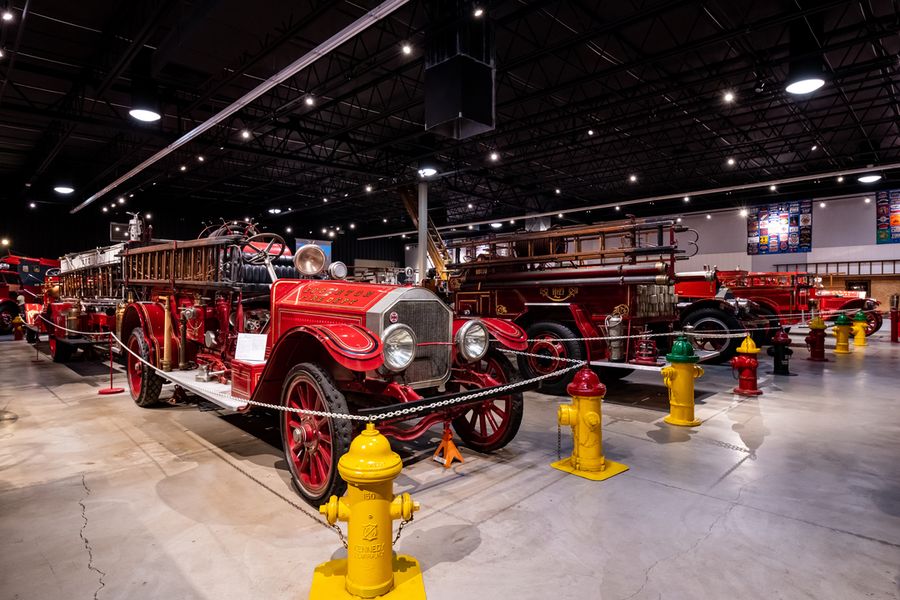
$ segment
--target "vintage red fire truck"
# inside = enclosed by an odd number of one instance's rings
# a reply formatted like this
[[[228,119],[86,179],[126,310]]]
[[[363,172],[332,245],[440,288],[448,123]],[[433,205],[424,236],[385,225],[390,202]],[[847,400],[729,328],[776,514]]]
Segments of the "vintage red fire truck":
[[[280,236],[220,230],[195,240],[125,245],[117,255],[121,292],[99,292],[94,297],[68,298],[57,303],[60,315],[80,304],[76,315],[102,314],[109,318],[92,326],[113,330],[126,346],[127,385],[136,404],[147,408],[159,402],[165,382],[174,383],[176,393],[187,391],[226,408],[243,412],[252,408],[248,401],[341,414],[372,415],[409,408],[426,410],[379,420],[379,431],[402,441],[417,438],[439,423],[450,425],[468,447],[486,453],[503,447],[514,438],[524,413],[521,390],[504,386],[518,381],[511,363],[500,349],[524,350],[525,331],[503,319],[455,318],[449,307],[431,291],[420,287],[346,281],[346,266],[335,261],[324,275],[325,255],[319,246],[306,245],[293,254]],[[299,494],[315,506],[345,486],[335,467],[361,421],[278,411],[286,461]],[[468,390],[494,388],[494,394],[430,409],[434,400],[463,399]],[[97,270],[87,278],[96,285]]]
[[[681,324],[694,326],[698,332],[717,333],[741,331],[751,322],[745,305],[733,299],[710,297],[679,305],[674,292],[675,263],[684,252],[678,248],[675,233],[687,230],[673,220],[634,219],[609,224],[558,228],[527,233],[499,234],[449,245],[461,259],[449,266],[448,288],[458,314],[509,318],[527,330],[532,356],[519,358],[519,368],[525,378],[551,373],[564,364],[558,359],[588,359],[606,381],[622,377],[637,369],[660,369],[663,362],[658,358],[672,341],[665,335]],[[736,344],[726,338],[697,336],[696,341],[707,358],[728,359]],[[563,394],[571,374],[544,380],[540,387],[548,393]],[[580,338],[635,336],[621,339],[581,340]]]
[[[32,258],[9,254],[0,258],[0,334],[6,334],[11,332],[13,319],[21,314],[26,320],[30,311],[39,310],[42,303],[42,289],[47,271],[59,267],[59,261],[54,259]]]
[[[772,321],[788,327],[808,320],[814,310],[827,320],[833,320],[838,314],[864,310],[867,318],[867,336],[879,330],[882,324],[882,316],[877,309],[879,302],[862,292],[824,289],[821,284],[821,278],[803,272],[750,272],[743,270],[715,271],[715,279],[707,281],[693,279],[679,280],[675,287],[680,299],[694,299],[710,297],[726,292],[737,298],[753,301],[758,310]]]

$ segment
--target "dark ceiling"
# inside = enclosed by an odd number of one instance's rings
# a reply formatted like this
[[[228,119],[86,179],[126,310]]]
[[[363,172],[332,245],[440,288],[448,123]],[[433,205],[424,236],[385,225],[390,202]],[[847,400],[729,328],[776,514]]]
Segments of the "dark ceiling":
[[[74,206],[377,5],[373,2],[245,0],[154,0],[110,1],[13,0],[13,20],[2,24],[0,71],[0,197],[3,201],[0,234],[12,237],[18,252],[51,255],[107,242],[108,220],[125,221],[124,210],[152,212],[159,236],[194,237],[205,219],[254,217],[276,232],[290,226],[300,236],[324,226],[355,226],[359,236],[411,228],[398,191],[415,183],[420,160],[435,159],[445,175],[430,185],[431,216],[437,224],[461,223],[720,187],[899,162],[900,3],[895,0],[821,1],[499,1],[483,3],[496,32],[496,130],[460,142],[424,131],[424,33],[431,1],[412,1],[227,120],[75,215],[68,214]],[[828,84],[808,97],[785,93],[791,28],[820,19],[825,26],[818,42],[828,70]],[[705,208],[769,200],[782,194],[817,196],[855,191],[854,184],[828,179],[778,189],[711,196],[696,203]],[[133,80],[150,73],[160,89],[165,117],[145,126],[128,117]],[[681,207],[675,201],[631,208],[639,215]],[[77,190],[66,198],[51,189],[65,179]],[[896,185],[900,172],[886,171],[881,187]],[[736,95],[733,103],[722,100],[726,90]],[[596,210],[583,218],[611,216]],[[119,195],[128,201],[109,210]]]

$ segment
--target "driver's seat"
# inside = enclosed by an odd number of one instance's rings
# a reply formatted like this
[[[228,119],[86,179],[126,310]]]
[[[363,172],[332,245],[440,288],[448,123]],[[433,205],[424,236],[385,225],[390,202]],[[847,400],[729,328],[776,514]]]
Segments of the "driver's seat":
[[[240,270],[237,281],[250,291],[267,291],[271,282],[269,274],[265,265],[256,265],[243,263],[240,267]],[[297,279],[301,278],[299,271],[295,268],[290,257],[281,257],[276,259],[272,259],[272,264],[279,279]]]

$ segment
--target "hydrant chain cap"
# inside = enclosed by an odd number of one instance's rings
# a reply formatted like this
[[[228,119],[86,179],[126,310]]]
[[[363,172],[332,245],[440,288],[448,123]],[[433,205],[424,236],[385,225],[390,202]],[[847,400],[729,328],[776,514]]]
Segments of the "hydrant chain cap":
[[[570,396],[578,396],[587,397],[604,396],[606,392],[606,387],[600,381],[596,373],[588,367],[584,367],[578,370],[572,381],[567,385],[567,391]]]
[[[861,308],[853,317],[853,321],[858,322],[866,322],[867,320],[866,316]]]
[[[844,314],[842,313],[835,319],[834,324],[838,326],[847,326],[852,325],[852,321]]]
[[[743,341],[737,350],[738,353],[749,354],[758,354],[760,350],[749,335],[743,339]]]
[[[354,438],[348,451],[339,459],[338,470],[342,478],[349,483],[358,483],[377,482],[394,479],[402,470],[402,461],[399,455],[392,451],[389,441],[369,423],[363,432]]]
[[[671,352],[665,356],[670,363],[691,363],[698,362],[699,358],[694,352],[693,346],[686,336],[679,336],[673,344]]]

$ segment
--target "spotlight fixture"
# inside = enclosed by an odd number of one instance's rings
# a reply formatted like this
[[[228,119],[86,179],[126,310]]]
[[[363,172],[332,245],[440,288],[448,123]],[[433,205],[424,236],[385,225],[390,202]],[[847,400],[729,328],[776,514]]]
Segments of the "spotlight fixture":
[[[560,193],[561,195],[561,190],[560,188],[556,188],[555,190],[555,194],[559,195]]]
[[[9,9],[5,9],[7,10],[4,10],[1,17],[4,22],[9,22],[13,20],[14,18],[14,14]]]
[[[595,133],[593,129],[589,129],[587,132],[588,136],[593,136]]]
[[[241,137],[244,139],[248,139],[251,137],[251,133],[249,130],[245,129],[241,131]]]
[[[839,176],[838,175],[837,180],[838,183],[842,183],[844,181],[844,177],[843,176]]]
[[[472,225],[468,225],[468,229],[470,230],[473,230],[474,228],[474,226]]]
[[[356,226],[355,223],[350,223],[349,225],[349,229],[354,230]]]
[[[467,209],[473,209],[473,205],[472,203],[468,203],[467,207],[469,208]]]
[[[499,159],[499,154],[496,152],[491,152],[489,156],[490,160],[493,161],[498,161]]]
[[[371,193],[373,189],[371,185],[366,185],[365,187],[365,191]]]
[[[31,202],[30,201],[29,206],[31,209],[35,209],[36,208],[36,204],[35,202]]]
[[[102,206],[102,212],[106,213],[107,211],[108,213],[108,208],[104,206],[103,208]]]
[[[322,197],[323,203],[327,203],[328,202],[328,198],[327,197],[323,197],[323,199]]]
[[[161,114],[155,110],[148,108],[138,108],[136,107],[129,110],[129,115],[136,120],[143,122],[153,122],[161,120]]]
[[[186,171],[187,169],[186,165],[181,165],[179,169],[182,172]]]
[[[815,145],[815,144],[811,146],[810,150],[812,151],[816,151],[818,149],[818,145]]]
[[[616,207],[615,205],[615,210],[618,211],[622,210],[621,209],[621,207],[617,205]]]
[[[867,204],[871,203],[871,198],[867,197],[865,199],[864,197],[864,202]]]
[[[403,53],[403,54],[410,55],[412,52],[412,46],[408,43],[404,43],[401,48]]]
[[[825,202],[820,202],[819,205],[820,208],[825,208],[826,205]]]
[[[323,235],[327,233],[327,228],[324,228],[321,230]]]
[[[688,196],[683,197],[683,203],[689,203],[690,201],[690,197]]]
[[[305,104],[308,106],[312,106],[316,103],[313,97],[309,95],[307,95],[304,100]]]
[[[769,186],[769,190],[774,192],[775,190],[776,192],[777,186],[773,184]]]
[[[205,157],[202,155],[198,155],[197,158],[198,162],[202,162],[201,163],[205,161]]]
[[[509,222],[510,225],[515,224],[515,219],[511,219]]]
[[[633,174],[629,176],[629,181],[633,183],[637,181],[637,176],[634,174]]]
[[[878,181],[882,179],[882,175],[878,174],[866,174],[858,177],[858,181],[862,183],[873,183]]]
[[[149,221],[150,219],[151,221],[152,217],[151,213],[146,213],[145,215],[145,219]]]
[[[124,197],[119,197],[118,199],[118,203],[120,204],[124,204],[126,200],[125,199]]]
[[[473,12],[473,17],[478,18],[482,17],[484,13],[484,9],[480,7],[476,7]]]
[[[289,226],[285,228],[285,232],[289,234],[292,233],[292,227]]]
[[[5,54],[3,50],[1,48],[0,50],[0,59],[4,58]]]
[[[562,213],[558,213],[558,218],[563,218],[564,215]]]
[[[63,195],[67,195],[72,194],[75,190],[70,185],[60,184],[53,188],[56,193]]]
[[[383,223],[387,223],[388,221],[388,219],[387,218],[383,218]]]
[[[825,67],[821,54],[819,43],[824,32],[823,22],[821,15],[809,15],[805,18],[794,21],[790,26],[790,32],[789,51],[791,56],[785,90],[788,94],[799,95],[805,95],[813,92],[825,85]]]
[[[682,222],[682,218],[681,217],[677,217],[676,222],[678,223]]]
[[[409,251],[411,247],[408,245],[405,246],[405,251]]]
[[[490,227],[495,229],[499,229],[502,227],[502,223],[496,222],[490,224]]]
[[[10,245],[10,240],[7,238],[3,238],[1,239],[0,240],[0,246],[7,247]]]
[[[332,238],[335,237],[335,231],[329,231],[328,233],[328,237]]]
[[[706,214],[706,219],[708,219],[708,220],[712,218],[711,214]]]
[[[723,94],[723,99],[726,103],[730,103],[734,101],[735,97],[733,92],[729,91],[728,91]]]
[[[727,160],[727,164],[732,167],[735,163],[735,159],[733,158],[728,158]]]

